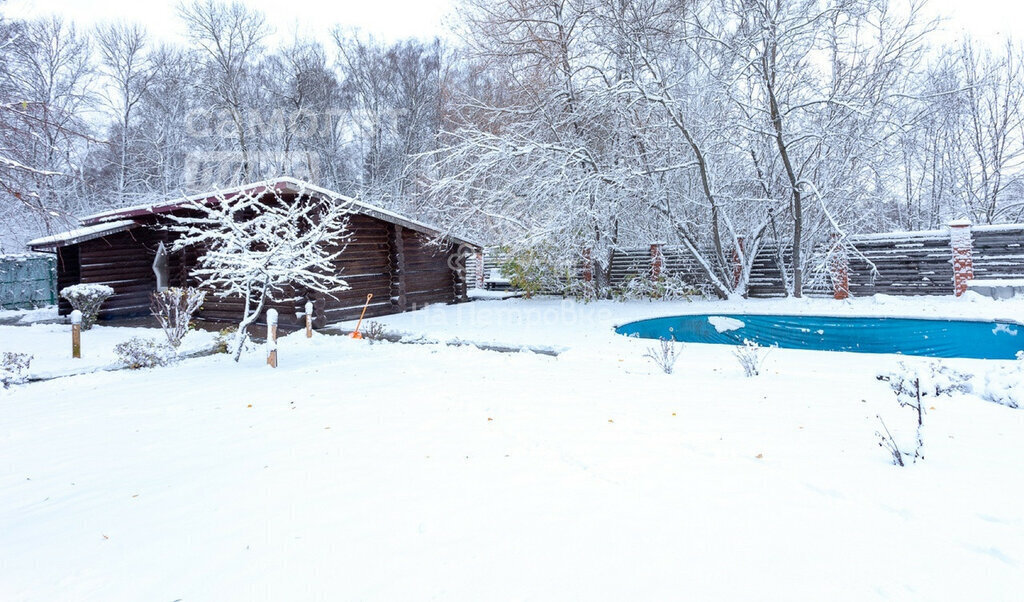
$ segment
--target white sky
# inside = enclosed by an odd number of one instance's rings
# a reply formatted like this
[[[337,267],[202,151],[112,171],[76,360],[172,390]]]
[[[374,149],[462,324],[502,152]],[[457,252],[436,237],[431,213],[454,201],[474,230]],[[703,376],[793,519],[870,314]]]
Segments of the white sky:
[[[336,25],[359,28],[380,38],[395,40],[410,37],[431,38],[446,32],[443,20],[453,3],[447,0],[245,0],[246,4],[263,12],[274,27],[279,38],[291,38],[293,31],[313,34],[326,40],[331,29]],[[142,24],[159,39],[169,41],[180,39],[184,32],[177,14],[178,0],[8,0],[5,8],[0,8],[10,17],[31,17],[55,14],[60,14],[80,27],[90,27],[103,21],[120,20]]]
[[[247,4],[264,12],[275,28],[278,39],[288,39],[297,28],[300,32],[313,34],[326,41],[329,32],[334,25],[357,27],[380,38],[391,40],[413,37],[429,38],[446,35],[445,19],[451,11],[453,0],[270,0],[247,0]],[[61,14],[81,27],[90,27],[99,22],[118,19],[144,24],[157,38],[169,41],[179,39],[183,33],[176,14],[177,0],[8,0],[3,12],[12,17],[31,17],[52,14]],[[949,19],[944,26],[947,32],[940,37],[947,40],[963,30],[981,40],[996,44],[1008,35],[1024,41],[1024,3],[1019,0],[930,0],[928,10],[932,15],[945,14]]]

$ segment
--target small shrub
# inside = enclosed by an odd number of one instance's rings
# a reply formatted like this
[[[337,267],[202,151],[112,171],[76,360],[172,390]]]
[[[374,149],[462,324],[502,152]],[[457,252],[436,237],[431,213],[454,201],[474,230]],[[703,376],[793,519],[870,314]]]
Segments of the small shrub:
[[[362,330],[363,337],[371,342],[382,340],[384,340],[386,335],[386,330],[383,324],[375,321],[370,321],[365,324]]]
[[[666,374],[672,374],[679,354],[682,348],[682,344],[677,344],[674,339],[660,339],[658,347],[649,347],[643,357],[651,360]]]
[[[512,287],[523,292],[527,298],[546,291],[562,290],[564,286],[562,278],[567,275],[567,271],[560,267],[561,259],[556,246],[542,244],[530,248],[513,250],[504,247],[501,251],[507,254],[506,259],[500,267],[500,272],[508,277]]]
[[[760,371],[771,348],[764,348],[754,341],[744,339],[743,345],[736,347],[733,351],[734,356],[736,357],[742,368],[746,377],[751,377],[759,375]]]
[[[0,382],[5,390],[14,384],[20,384],[25,381],[27,372],[31,363],[33,356],[29,354],[5,352],[0,356]]]
[[[202,305],[205,299],[206,293],[196,288],[188,287],[181,288],[173,287],[165,290],[152,293],[150,297],[152,313],[161,325],[171,347],[178,348],[188,329],[193,316]]]
[[[215,340],[215,344],[214,353],[221,354],[225,354],[229,353],[231,340],[233,340],[237,331],[237,326],[229,326],[219,331]]]
[[[82,313],[82,330],[88,330],[95,324],[101,306],[108,298],[114,294],[114,290],[109,286],[97,284],[79,284],[66,287],[60,291],[60,296],[69,302],[72,308]]]
[[[157,367],[166,365],[172,361],[175,356],[175,350],[169,346],[154,339],[146,339],[134,337],[115,346],[115,352],[121,362],[129,368],[133,369]]]
[[[1017,357],[1018,361],[1005,365],[997,366],[985,374],[977,392],[981,398],[1011,408],[1017,409],[1024,408],[1024,352],[1018,352]]]
[[[621,301],[636,300],[664,300],[668,301],[681,300],[689,300],[693,297],[702,296],[703,292],[678,275],[661,275],[656,277],[650,272],[644,274],[632,276],[612,291],[613,298]]]
[[[885,424],[880,415],[876,415],[882,426],[882,431],[876,431],[876,435],[879,439],[878,445],[889,452],[893,464],[900,467],[905,467],[904,455],[908,455],[913,458],[913,462],[923,458],[920,451],[923,446],[920,429],[917,430],[917,447],[909,454],[903,451],[897,443]]]

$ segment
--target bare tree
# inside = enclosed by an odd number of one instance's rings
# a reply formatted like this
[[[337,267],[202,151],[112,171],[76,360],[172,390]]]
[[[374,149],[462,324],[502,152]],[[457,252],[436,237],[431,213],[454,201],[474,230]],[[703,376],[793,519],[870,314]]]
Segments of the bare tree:
[[[249,335],[248,328],[259,319],[268,303],[290,300],[299,289],[328,294],[348,288],[346,282],[336,274],[336,261],[345,247],[348,207],[344,201],[298,191],[294,196],[280,195],[273,187],[258,186],[252,190],[218,195],[213,203],[193,202],[194,216],[172,216],[171,231],[178,235],[171,249],[176,251],[191,247],[199,252],[198,267],[191,273],[217,297],[238,300],[241,304],[241,316],[233,348],[235,360],[239,359]]]
[[[263,50],[263,43],[270,31],[262,13],[250,9],[240,2],[223,3],[212,0],[194,0],[179,6],[179,13],[187,28],[190,41],[198,48],[203,64],[203,89],[209,94],[215,108],[222,111],[222,115],[209,115],[218,134],[217,120],[225,115],[232,125],[234,149],[240,153],[238,178],[242,181],[250,180],[254,171],[252,160],[253,150],[249,137],[250,114],[257,95],[253,73]]]
[[[132,119],[136,108],[145,98],[160,70],[159,54],[155,55],[150,51],[145,31],[137,25],[112,24],[100,28],[97,34],[97,41],[102,69],[108,81],[105,95],[105,103],[115,118],[114,137],[117,145],[116,160],[116,193],[121,200],[131,190],[138,192],[138,183],[131,174],[133,162],[129,155],[136,142]]]
[[[1008,40],[1001,54],[979,50],[969,39],[961,49],[959,58],[964,90],[960,96],[962,119],[950,133],[958,145],[959,173],[964,209],[975,220],[982,223],[994,223],[1014,206],[1002,206],[1006,191],[1021,179],[1020,169],[1024,163],[1024,68],[1021,62],[1021,49]]]
[[[44,20],[4,25],[3,60],[0,108],[0,185],[14,215],[4,225],[17,227],[16,237],[22,240],[31,236],[32,231],[51,231],[56,224],[66,225],[70,215],[82,206],[81,174],[76,159],[91,140],[84,115],[93,102],[88,90],[92,75],[88,42],[74,28],[56,17]]]

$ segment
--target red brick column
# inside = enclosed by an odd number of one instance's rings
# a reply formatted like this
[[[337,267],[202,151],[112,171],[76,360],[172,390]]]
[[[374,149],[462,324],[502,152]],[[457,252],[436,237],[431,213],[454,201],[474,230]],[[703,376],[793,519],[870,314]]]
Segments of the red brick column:
[[[588,283],[592,282],[593,278],[593,266],[591,257],[592,255],[591,249],[585,249],[583,252],[583,259],[584,263],[583,270],[583,280]]]
[[[475,274],[476,288],[483,289],[485,285],[484,260],[483,250],[475,252],[476,265],[475,266]]]
[[[839,300],[847,299],[850,295],[849,286],[849,258],[847,249],[839,243],[838,237],[833,237],[833,248],[829,262],[830,274],[834,289],[834,299]]]
[[[651,269],[652,278],[656,280],[661,276],[664,264],[664,258],[662,250],[663,243],[657,242],[650,245]]]
[[[963,219],[949,223],[952,256],[954,291],[955,296],[960,297],[967,289],[967,283],[974,278],[972,252],[971,224],[969,220]]]

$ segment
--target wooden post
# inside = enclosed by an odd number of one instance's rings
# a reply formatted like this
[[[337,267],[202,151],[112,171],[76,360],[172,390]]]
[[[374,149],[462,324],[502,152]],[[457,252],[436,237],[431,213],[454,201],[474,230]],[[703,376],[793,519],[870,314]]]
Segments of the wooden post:
[[[78,309],[71,312],[70,316],[72,327],[72,357],[81,359],[81,331],[82,313]]]
[[[967,283],[974,278],[972,248],[971,222],[966,219],[949,222],[950,238],[952,253],[954,296],[959,297],[967,291]]]
[[[267,345],[268,353],[267,364],[274,368],[278,367],[277,340],[278,316],[278,311],[272,308],[266,311],[267,329]]]
[[[312,338],[312,319],[313,305],[312,301],[307,301],[305,305],[305,316],[306,334],[306,338]]]

